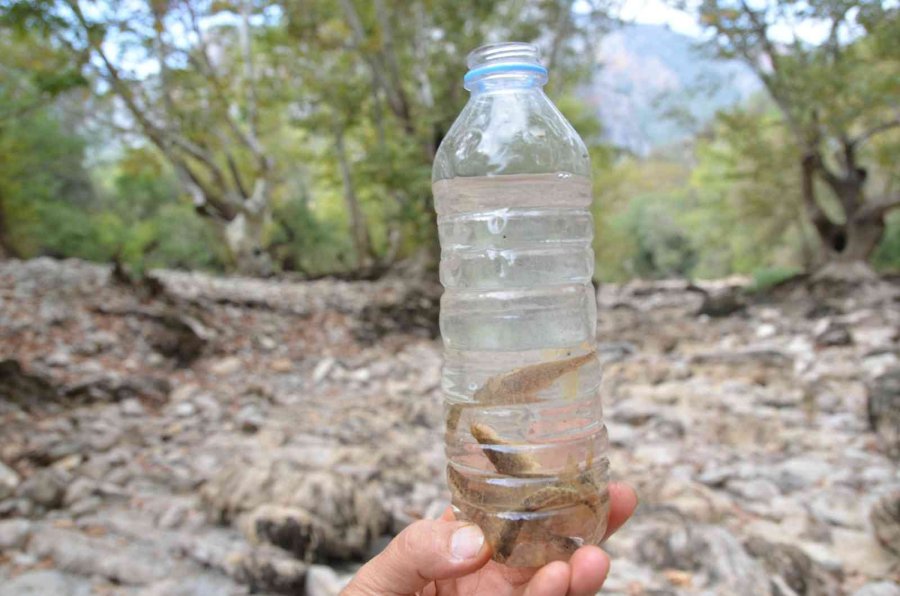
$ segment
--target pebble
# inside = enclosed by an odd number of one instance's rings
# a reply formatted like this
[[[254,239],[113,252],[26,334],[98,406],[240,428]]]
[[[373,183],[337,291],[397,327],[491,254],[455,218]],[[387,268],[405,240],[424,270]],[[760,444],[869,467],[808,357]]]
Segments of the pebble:
[[[33,523],[25,519],[8,519],[6,520],[0,520],[0,551],[12,549],[17,549],[22,547],[30,534]]]
[[[139,399],[134,398],[129,398],[122,401],[120,405],[123,415],[133,417],[145,415],[145,410]]]
[[[4,581],[0,587],[0,596],[89,596],[92,592],[90,581],[54,570],[35,570],[23,573],[11,579]]]
[[[14,494],[21,481],[19,474],[0,460],[0,501],[7,498]]]

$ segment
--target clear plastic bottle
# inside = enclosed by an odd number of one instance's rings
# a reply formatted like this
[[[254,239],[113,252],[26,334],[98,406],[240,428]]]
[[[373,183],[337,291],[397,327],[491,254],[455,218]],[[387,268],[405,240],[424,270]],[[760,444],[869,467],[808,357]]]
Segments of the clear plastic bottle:
[[[539,566],[553,560],[566,560],[579,545],[599,542],[605,533],[609,507],[607,441],[599,396],[600,368],[595,351],[596,304],[592,278],[593,268],[590,161],[583,141],[541,89],[548,77],[533,44],[503,43],[481,47],[470,54],[464,84],[472,96],[443,140],[434,162],[433,187],[442,251],[440,274],[445,290],[441,304],[441,331],[445,349],[443,388],[445,398],[447,475],[457,516],[480,524],[493,548],[495,560],[517,567]]]

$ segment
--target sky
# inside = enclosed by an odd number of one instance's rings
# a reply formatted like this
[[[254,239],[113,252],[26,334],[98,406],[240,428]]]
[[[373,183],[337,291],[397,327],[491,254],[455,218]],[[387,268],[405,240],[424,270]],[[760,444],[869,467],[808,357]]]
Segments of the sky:
[[[685,12],[673,8],[661,0],[625,0],[619,14],[620,18],[627,22],[634,22],[644,24],[663,24],[667,25],[676,32],[695,37],[702,33],[694,18]]]
[[[693,37],[699,37],[703,33],[695,18],[686,12],[675,9],[664,0],[623,0],[618,16],[624,21],[645,24],[667,25],[674,31]],[[810,43],[820,43],[828,36],[829,26],[824,22],[807,19],[790,24],[781,23],[772,27],[769,34],[778,42],[792,43],[795,37]],[[840,34],[842,39],[853,38],[861,33],[858,26],[850,26],[841,28]],[[766,4],[764,0],[749,0],[750,7],[761,7]],[[884,5],[888,7],[896,7],[899,0],[885,0]],[[850,10],[851,16],[855,16],[855,10]]]

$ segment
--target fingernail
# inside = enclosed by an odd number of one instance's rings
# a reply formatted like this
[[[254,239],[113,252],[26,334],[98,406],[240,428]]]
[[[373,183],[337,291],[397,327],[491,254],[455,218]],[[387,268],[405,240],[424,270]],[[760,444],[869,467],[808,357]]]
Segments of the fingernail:
[[[482,548],[484,541],[484,535],[480,529],[474,525],[466,525],[454,532],[451,539],[451,554],[454,560],[465,560],[473,558],[478,555]]]

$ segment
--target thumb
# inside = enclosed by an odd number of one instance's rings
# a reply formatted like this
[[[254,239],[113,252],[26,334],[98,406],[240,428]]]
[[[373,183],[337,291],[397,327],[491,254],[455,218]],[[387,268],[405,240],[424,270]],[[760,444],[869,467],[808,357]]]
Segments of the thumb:
[[[410,525],[391,541],[385,550],[361,568],[342,594],[346,596],[356,596],[366,594],[414,594],[434,580],[455,578],[471,573],[484,565],[490,557],[490,550],[485,543],[484,535],[478,527],[470,523],[438,520],[420,520]]]

